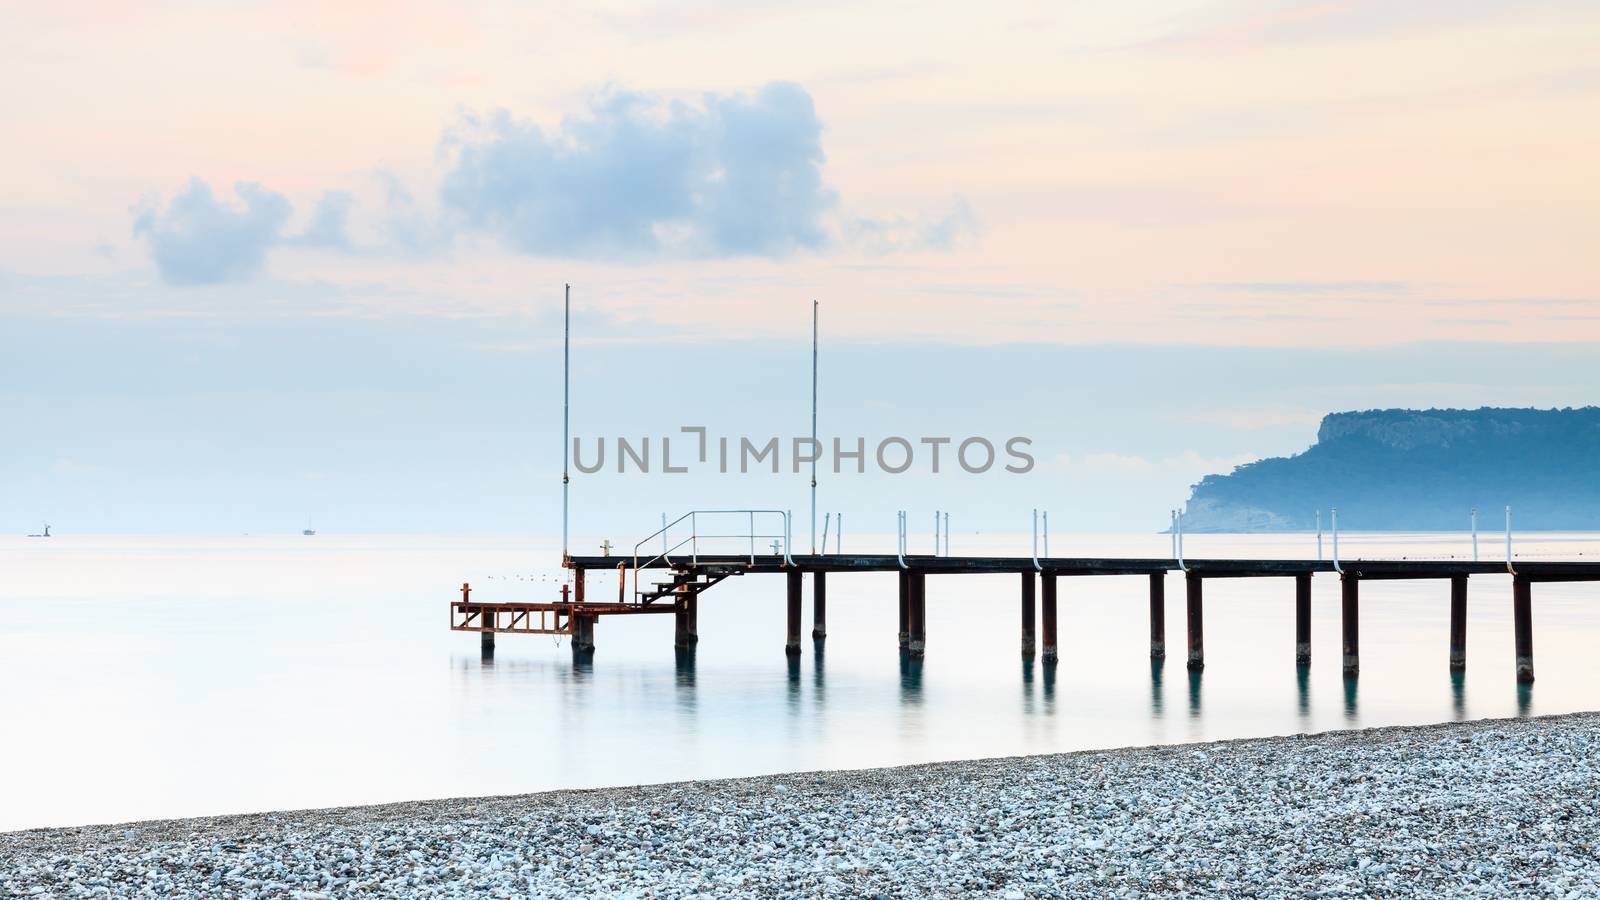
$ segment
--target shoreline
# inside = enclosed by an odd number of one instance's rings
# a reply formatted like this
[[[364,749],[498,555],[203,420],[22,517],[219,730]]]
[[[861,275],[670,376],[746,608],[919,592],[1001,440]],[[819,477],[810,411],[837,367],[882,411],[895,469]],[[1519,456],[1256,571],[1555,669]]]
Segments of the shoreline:
[[[96,891],[189,895],[225,889],[241,895],[342,894],[351,889],[429,895],[469,889],[551,895],[842,893],[861,896],[1056,896],[1204,890],[1208,892],[1437,894],[1600,883],[1600,858],[1589,841],[1600,808],[1600,711],[1524,719],[1496,719],[832,771],[87,826],[0,832],[0,893]]]

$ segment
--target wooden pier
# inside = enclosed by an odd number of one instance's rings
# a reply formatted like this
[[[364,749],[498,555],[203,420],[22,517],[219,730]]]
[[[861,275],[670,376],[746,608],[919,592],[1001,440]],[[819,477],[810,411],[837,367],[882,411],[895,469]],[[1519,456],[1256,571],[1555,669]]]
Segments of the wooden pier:
[[[1237,559],[1042,558],[983,556],[927,556],[888,554],[763,554],[700,556],[660,557],[641,563],[635,577],[660,571],[671,577],[629,597],[621,580],[616,601],[588,602],[584,589],[584,572],[605,571],[628,573],[627,561],[612,556],[571,556],[564,563],[574,572],[576,589],[551,602],[487,603],[470,600],[470,586],[463,585],[461,600],[451,602],[451,629],[482,632],[486,651],[492,651],[494,633],[571,634],[574,654],[593,653],[595,621],[602,616],[668,613],[675,615],[675,646],[683,650],[697,642],[697,596],[729,576],[783,574],[787,588],[785,653],[801,653],[803,576],[813,575],[813,641],[826,638],[826,586],[829,573],[898,572],[899,646],[911,659],[921,658],[927,651],[925,604],[928,577],[971,574],[1019,574],[1021,655],[1051,663],[1057,661],[1057,578],[1142,575],[1149,583],[1150,656],[1165,658],[1165,583],[1168,573],[1181,573],[1185,581],[1187,668],[1196,672],[1205,666],[1203,615],[1206,580],[1246,578],[1292,578],[1295,615],[1295,662],[1305,667],[1311,660],[1311,583],[1315,574],[1334,575],[1341,581],[1342,670],[1348,677],[1359,675],[1360,586],[1363,581],[1440,580],[1449,582],[1448,660],[1451,671],[1465,668],[1466,598],[1471,575],[1513,575],[1512,610],[1516,680],[1533,682],[1532,585],[1539,582],[1600,581],[1600,562],[1514,562],[1385,559],[1344,561]]]

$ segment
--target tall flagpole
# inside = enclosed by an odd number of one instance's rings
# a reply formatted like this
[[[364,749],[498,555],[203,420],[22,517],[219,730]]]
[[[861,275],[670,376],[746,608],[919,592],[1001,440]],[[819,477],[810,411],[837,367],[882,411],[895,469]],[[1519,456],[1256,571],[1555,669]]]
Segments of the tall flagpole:
[[[570,428],[570,282],[565,287],[564,310],[563,373],[563,461],[562,484],[563,555],[564,562],[568,557],[569,482]]]
[[[813,452],[811,463],[811,516],[811,552],[814,556],[817,552],[815,519],[816,509],[816,491],[817,487],[816,472],[816,459],[820,454],[820,446],[817,441],[817,410],[818,358],[817,354],[818,340],[818,302],[813,300],[812,412],[811,419],[811,448]]]

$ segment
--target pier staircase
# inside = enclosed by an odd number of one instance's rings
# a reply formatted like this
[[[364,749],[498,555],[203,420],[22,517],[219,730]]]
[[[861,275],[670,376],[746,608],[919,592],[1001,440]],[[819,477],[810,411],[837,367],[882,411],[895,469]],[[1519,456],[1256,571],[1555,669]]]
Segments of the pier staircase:
[[[664,521],[661,529],[639,541],[634,548],[631,567],[634,575],[633,601],[642,606],[649,606],[668,597],[675,601],[694,598],[729,577],[743,574],[756,564],[758,545],[771,540],[772,553],[792,565],[790,553],[791,514],[782,510],[730,509],[703,509],[686,512],[670,522]],[[653,582],[648,588],[639,584],[639,573],[650,569],[671,571],[670,580]],[[658,542],[661,549],[652,555],[644,549]],[[717,551],[713,562],[710,555]]]
[[[655,582],[650,589],[636,591],[637,602],[646,606],[666,598],[676,600],[693,598],[729,577],[744,574],[745,567],[720,565],[713,567],[692,566],[688,568],[673,570],[671,580],[664,582]]]

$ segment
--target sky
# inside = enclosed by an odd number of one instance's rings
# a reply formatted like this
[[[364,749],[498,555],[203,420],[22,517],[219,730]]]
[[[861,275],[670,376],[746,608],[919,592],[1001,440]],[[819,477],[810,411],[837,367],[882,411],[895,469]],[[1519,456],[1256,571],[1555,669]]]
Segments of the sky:
[[[579,435],[663,435],[697,423],[724,434],[805,434],[811,301],[822,304],[823,435],[1030,435],[1039,465],[1025,476],[844,478],[819,500],[890,530],[897,507],[948,508],[979,528],[1009,528],[1035,506],[1053,506],[1064,528],[1155,529],[1201,475],[1308,446],[1324,412],[1388,406],[1592,404],[1600,337],[1600,62],[1600,8],[1588,2],[1472,0],[1074,4],[692,3],[6,3],[0,69],[17,89],[0,95],[7,163],[0,171],[0,405],[9,440],[0,460],[0,530],[256,532],[300,529],[308,517],[335,531],[551,532],[558,500],[561,284],[573,284]],[[620,538],[670,511],[708,503],[803,507],[805,480],[598,474],[581,479],[584,532]]]

